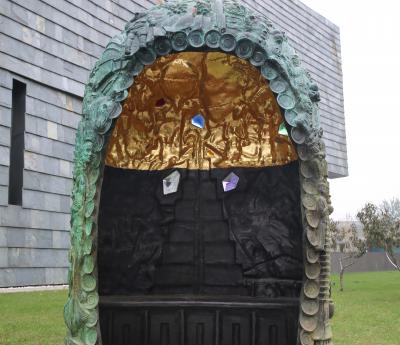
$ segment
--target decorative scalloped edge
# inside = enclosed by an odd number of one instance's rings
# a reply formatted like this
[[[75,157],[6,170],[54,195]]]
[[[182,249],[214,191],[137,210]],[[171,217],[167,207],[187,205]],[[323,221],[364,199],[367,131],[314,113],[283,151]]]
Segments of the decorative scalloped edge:
[[[318,108],[316,103],[319,99],[318,89],[308,73],[301,67],[299,58],[289,44],[284,32],[275,29],[267,18],[255,13],[233,0],[184,0],[169,2],[155,6],[145,12],[136,14],[127,24],[124,31],[111,40],[90,74],[83,102],[83,117],[78,128],[75,147],[71,218],[71,248],[69,254],[69,296],[63,312],[68,329],[65,345],[101,345],[101,334],[98,320],[97,237],[97,216],[101,183],[101,175],[104,165],[106,143],[114,122],[121,112],[121,104],[127,96],[136,75],[140,74],[144,66],[152,64],[157,57],[180,51],[204,51],[217,50],[233,54],[248,61],[256,67],[270,84],[284,113],[286,125],[291,139],[295,141],[300,163],[300,176],[304,239],[304,274],[299,321],[298,344],[307,345],[332,344],[332,334],[329,322],[331,300],[329,294],[330,262],[330,240],[326,224],[331,211],[325,149],[319,123]]]

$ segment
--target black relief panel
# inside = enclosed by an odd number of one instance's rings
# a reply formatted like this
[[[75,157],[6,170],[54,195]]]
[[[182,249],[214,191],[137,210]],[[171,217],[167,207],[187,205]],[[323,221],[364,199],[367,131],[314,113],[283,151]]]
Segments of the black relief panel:
[[[242,310],[244,311],[228,312],[223,312],[221,316],[222,318],[221,322],[222,324],[221,328],[220,345],[244,345],[250,343],[252,334],[251,329],[251,312],[248,310]]]
[[[100,303],[100,315],[103,345],[294,345],[296,341],[299,297],[302,274],[302,236],[298,166],[296,161],[286,166],[265,168],[245,168],[215,169],[207,171],[177,169],[180,175],[177,191],[165,196],[163,192],[163,180],[175,170],[144,171],[105,167],[99,215],[98,248],[99,291],[103,302],[109,300],[119,302]],[[235,189],[225,192],[221,182],[233,171],[240,179]]]
[[[295,162],[282,167],[216,169],[205,171],[179,169],[180,179],[177,193],[163,195],[163,179],[174,170],[156,171],[143,171],[105,167],[99,218],[99,286],[101,295],[132,294],[181,294],[232,295],[276,297],[298,297],[302,275],[302,237],[299,194],[298,166]],[[240,178],[236,189],[224,193],[222,181],[232,171]]]
[[[143,344],[144,340],[144,313],[132,313],[128,311],[123,310],[113,314],[113,324],[112,329],[113,335],[113,339],[117,344],[126,345],[138,344]]]
[[[258,312],[256,317],[257,322],[255,335],[256,341],[256,345],[288,345],[288,340],[291,338],[295,338],[292,333],[290,335],[286,327],[287,323],[285,321],[285,315],[278,311],[271,311],[267,313],[265,312]]]
[[[104,345],[108,344],[111,345],[142,345],[147,343],[146,333],[147,325],[147,312],[143,310],[137,310],[134,312],[131,310],[116,308],[104,309],[100,314],[100,319],[102,339]]]
[[[150,339],[149,344],[152,345],[172,345],[180,343],[181,333],[182,332],[181,325],[181,319],[179,311],[172,310],[170,311],[150,311],[150,322],[148,331],[149,339]]]
[[[215,312],[210,312],[198,310],[193,310],[186,313],[185,324],[186,333],[185,336],[185,344],[190,345],[211,345],[215,344],[215,340],[216,332],[215,325],[216,321]]]

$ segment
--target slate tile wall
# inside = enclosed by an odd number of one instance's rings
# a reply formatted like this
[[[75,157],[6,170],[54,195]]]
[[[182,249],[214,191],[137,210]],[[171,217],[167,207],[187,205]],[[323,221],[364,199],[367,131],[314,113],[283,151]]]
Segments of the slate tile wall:
[[[1,82],[0,87],[1,102],[0,107],[0,259],[0,287],[9,286],[64,284],[67,278],[69,240],[70,194],[72,186],[72,161],[76,127],[80,118],[81,98],[76,96],[67,94],[62,91],[50,88],[26,77],[25,78],[4,69],[0,69]],[[13,77],[27,84],[25,138],[23,199],[22,206],[8,205],[8,189],[11,104],[11,88]]]

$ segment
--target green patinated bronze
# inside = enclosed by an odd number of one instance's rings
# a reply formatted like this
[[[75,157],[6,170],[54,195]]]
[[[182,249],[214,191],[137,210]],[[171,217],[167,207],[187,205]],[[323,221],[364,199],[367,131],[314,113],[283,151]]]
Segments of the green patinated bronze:
[[[276,95],[279,104],[283,110],[289,136],[296,145],[300,163],[300,175],[304,238],[304,277],[300,310],[298,343],[303,345],[332,344],[332,334],[329,322],[332,307],[329,292],[330,265],[329,261],[330,241],[327,229],[327,220],[331,211],[324,145],[319,121],[318,108],[319,95],[317,86],[300,64],[299,59],[283,32],[276,30],[268,19],[231,0],[184,0],[165,3],[138,14],[127,24],[124,31],[112,39],[92,71],[86,88],[83,104],[83,116],[77,132],[74,165],[71,219],[71,240],[69,280],[70,290],[64,313],[68,331],[65,341],[67,345],[90,345],[101,344],[98,307],[99,297],[97,290],[97,215],[107,137],[122,109],[121,104],[128,95],[128,90],[145,65],[150,65],[160,56],[182,51],[223,51],[247,60],[259,69]]]

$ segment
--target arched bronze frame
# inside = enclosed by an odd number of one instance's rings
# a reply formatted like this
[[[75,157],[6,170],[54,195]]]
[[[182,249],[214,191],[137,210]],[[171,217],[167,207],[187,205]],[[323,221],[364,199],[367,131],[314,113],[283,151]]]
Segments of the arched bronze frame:
[[[300,163],[301,204],[303,221],[304,275],[300,306],[298,345],[332,345],[332,334],[329,321],[331,315],[330,284],[330,239],[327,230],[327,221],[331,211],[325,152],[319,120],[317,103],[319,99],[318,88],[309,75],[300,65],[299,59],[283,32],[276,30],[266,18],[254,13],[234,0],[181,0],[158,5],[145,12],[137,14],[126,26],[124,31],[112,39],[91,73],[85,92],[83,104],[83,116],[77,132],[75,148],[71,224],[71,240],[69,280],[69,296],[63,312],[68,329],[65,345],[90,345],[101,344],[98,306],[99,298],[97,290],[97,219],[107,139],[122,108],[121,104],[128,95],[128,90],[145,65],[150,65],[160,56],[183,51],[222,51],[246,60],[259,69],[277,98],[278,103],[282,109],[290,137],[295,144]]]

